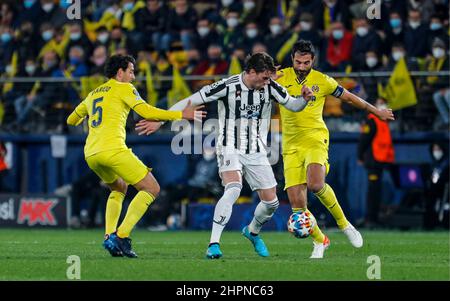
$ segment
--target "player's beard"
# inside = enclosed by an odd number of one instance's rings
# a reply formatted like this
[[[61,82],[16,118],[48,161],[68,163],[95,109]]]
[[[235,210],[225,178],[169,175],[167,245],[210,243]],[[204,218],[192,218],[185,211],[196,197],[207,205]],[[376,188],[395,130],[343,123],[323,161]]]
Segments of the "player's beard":
[[[309,69],[304,71],[300,70],[294,69],[297,76],[300,81],[301,81],[310,73],[311,69],[311,68]]]

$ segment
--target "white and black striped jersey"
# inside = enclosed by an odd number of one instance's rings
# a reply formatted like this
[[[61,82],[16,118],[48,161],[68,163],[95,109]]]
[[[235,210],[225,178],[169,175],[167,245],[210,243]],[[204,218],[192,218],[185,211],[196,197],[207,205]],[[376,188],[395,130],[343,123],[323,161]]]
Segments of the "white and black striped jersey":
[[[288,101],[290,97],[286,89],[271,79],[269,84],[259,90],[249,89],[243,82],[243,73],[219,81],[207,86],[203,87],[199,92],[204,103],[218,101],[219,133],[216,145],[219,153],[230,152],[236,152],[240,154],[253,154],[257,153],[266,154],[267,136],[269,129],[271,116],[272,100],[284,105]]]

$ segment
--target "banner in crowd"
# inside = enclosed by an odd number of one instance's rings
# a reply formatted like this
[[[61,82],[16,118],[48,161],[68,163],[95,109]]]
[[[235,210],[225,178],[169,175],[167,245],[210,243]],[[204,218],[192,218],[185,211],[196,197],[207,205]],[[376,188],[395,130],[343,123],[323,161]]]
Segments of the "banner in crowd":
[[[45,195],[28,195],[6,194],[0,194],[0,227],[38,227],[61,228],[68,227],[68,219],[70,215],[70,203],[67,198]]]

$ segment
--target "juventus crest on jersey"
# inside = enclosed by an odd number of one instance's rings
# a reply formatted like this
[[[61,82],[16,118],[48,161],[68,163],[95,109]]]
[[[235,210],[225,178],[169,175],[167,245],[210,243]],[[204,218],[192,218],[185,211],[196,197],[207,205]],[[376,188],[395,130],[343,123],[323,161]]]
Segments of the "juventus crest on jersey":
[[[272,80],[260,90],[249,89],[244,83],[242,77],[242,73],[219,81],[210,85],[203,87],[199,92],[204,102],[218,101],[219,129],[219,134],[217,142],[217,148],[220,153],[237,151],[241,154],[266,153],[267,137],[269,129],[271,116],[272,100],[282,103],[285,103],[289,95],[285,88]]]

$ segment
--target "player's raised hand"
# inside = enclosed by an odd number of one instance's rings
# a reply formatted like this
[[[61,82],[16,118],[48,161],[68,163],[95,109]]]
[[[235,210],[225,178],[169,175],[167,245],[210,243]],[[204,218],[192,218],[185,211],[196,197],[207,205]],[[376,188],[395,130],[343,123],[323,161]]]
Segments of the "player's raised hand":
[[[382,120],[395,120],[394,113],[393,115],[392,109],[380,109],[376,110],[378,111],[376,115]]]
[[[271,76],[272,80],[276,81],[278,79],[284,76],[284,73],[280,71],[279,72],[279,68],[282,66],[280,65],[276,66],[275,65],[276,70],[277,71],[273,72]]]
[[[203,118],[206,117],[207,112],[200,109],[203,109],[205,107],[204,105],[194,106],[191,105],[191,101],[189,99],[187,107],[182,111],[182,115],[183,119],[199,121],[202,121]]]
[[[135,129],[139,136],[140,135],[149,135],[155,132],[160,128],[162,124],[161,122],[146,120],[140,120],[136,125]]]
[[[303,85],[302,88],[301,92],[303,97],[306,101],[310,101],[312,99],[313,95],[313,93],[311,89],[305,85]]]

